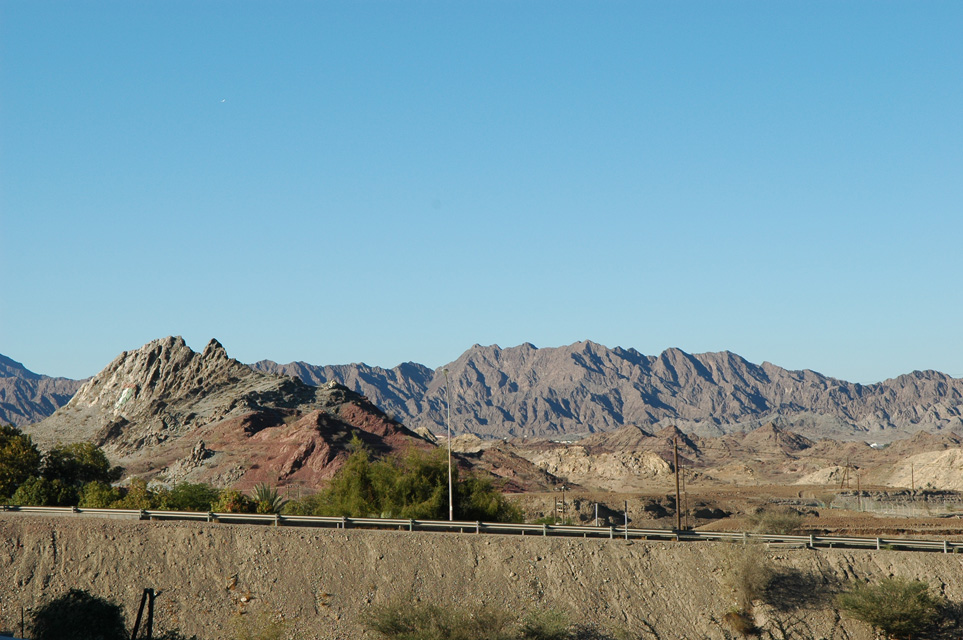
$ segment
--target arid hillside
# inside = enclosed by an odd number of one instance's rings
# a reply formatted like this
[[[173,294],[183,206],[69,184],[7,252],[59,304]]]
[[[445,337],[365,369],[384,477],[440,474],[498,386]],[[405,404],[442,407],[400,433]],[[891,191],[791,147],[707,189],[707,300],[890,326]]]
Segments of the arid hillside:
[[[84,382],[65,378],[40,375],[29,370],[20,363],[0,354],[0,424],[10,424],[21,426],[42,420],[67,403]]]
[[[770,363],[754,364],[731,352],[692,354],[674,348],[652,357],[631,349],[611,348],[589,341],[556,348],[537,348],[529,343],[509,348],[475,345],[450,364],[433,371],[412,362],[388,369],[363,365],[316,366],[301,362],[282,365],[264,360],[251,366],[259,370],[296,376],[313,385],[334,380],[360,393],[412,428],[425,427],[435,431],[445,426],[445,369],[450,373],[453,425],[457,433],[470,433],[485,437],[564,437],[605,431],[632,424],[654,431],[673,424],[689,434],[711,437],[749,430],[770,422],[812,439],[827,438],[887,442],[920,431],[946,431],[963,427],[963,381],[935,371],[917,371],[875,384],[863,385],[831,378],[810,370],[790,371]]]
[[[721,619],[736,601],[726,579],[732,545],[710,543],[635,542],[485,535],[301,529],[200,523],[159,523],[3,514],[0,518],[0,579],[5,586],[0,601],[0,628],[16,629],[21,610],[77,586],[124,604],[131,617],[144,587],[159,589],[156,618],[160,631],[175,626],[204,640],[229,637],[234,625],[256,626],[261,615],[283,618],[307,640],[375,638],[360,624],[373,607],[395,599],[436,602],[449,607],[486,604],[518,613],[555,608],[568,612],[574,620],[631,632],[634,638],[667,640],[728,638]],[[791,629],[790,638],[871,640],[875,635],[862,623],[840,618],[831,605],[833,593],[850,580],[871,580],[893,575],[924,579],[953,603],[963,602],[963,561],[959,556],[908,552],[770,549],[764,553],[778,578],[755,607],[756,622],[766,630]]]

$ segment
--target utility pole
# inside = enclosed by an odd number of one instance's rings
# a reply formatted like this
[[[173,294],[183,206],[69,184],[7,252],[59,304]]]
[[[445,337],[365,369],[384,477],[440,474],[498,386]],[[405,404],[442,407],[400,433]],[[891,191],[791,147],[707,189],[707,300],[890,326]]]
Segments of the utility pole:
[[[856,469],[856,511],[863,511],[863,492],[859,485],[859,469]]]
[[[674,439],[674,463],[675,473],[676,495],[676,530],[681,530],[681,505],[679,469],[678,442],[677,435]]]
[[[444,372],[446,383],[447,430],[448,440],[448,486],[449,508],[449,520],[453,522],[453,493],[452,470],[452,440],[451,427],[450,390],[449,371],[445,367]]]
[[[689,528],[689,516],[688,497],[686,483],[686,471],[683,462],[681,468],[682,493],[684,502],[685,528],[687,531]]]

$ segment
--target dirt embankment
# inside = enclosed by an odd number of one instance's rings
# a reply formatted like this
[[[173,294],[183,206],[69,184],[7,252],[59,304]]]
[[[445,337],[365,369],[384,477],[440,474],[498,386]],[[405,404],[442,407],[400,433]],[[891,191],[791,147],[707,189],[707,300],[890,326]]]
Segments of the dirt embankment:
[[[359,622],[370,607],[396,597],[410,597],[458,606],[468,603],[496,605],[520,614],[535,609],[560,608],[576,619],[634,632],[634,637],[668,639],[726,637],[718,622],[736,600],[725,584],[725,555],[716,544],[615,541],[507,536],[316,529],[196,523],[155,523],[86,518],[59,518],[6,514],[0,516],[0,628],[18,629],[21,606],[30,607],[75,586],[122,603],[131,619],[143,587],[158,588],[156,623],[162,630],[173,626],[204,639],[227,638],[241,611],[245,620],[255,620],[259,614],[281,615],[306,638],[370,638]],[[794,638],[846,637],[869,640],[874,635],[862,624],[837,618],[830,607],[832,590],[847,580],[895,575],[924,579],[953,602],[963,602],[963,557],[955,555],[878,551],[800,550],[768,550],[779,576],[777,606],[758,605],[759,621],[794,626]]]

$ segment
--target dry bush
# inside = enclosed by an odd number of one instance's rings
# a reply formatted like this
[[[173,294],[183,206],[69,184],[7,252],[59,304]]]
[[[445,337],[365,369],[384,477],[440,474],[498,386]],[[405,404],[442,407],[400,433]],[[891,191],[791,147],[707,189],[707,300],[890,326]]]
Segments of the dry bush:
[[[749,522],[755,532],[767,534],[790,535],[799,533],[805,518],[795,510],[788,509],[765,509],[749,517]]]
[[[723,584],[733,592],[736,606],[742,611],[751,612],[754,601],[763,598],[774,575],[773,568],[763,548],[756,544],[728,544],[722,546],[719,553],[723,574]]]
[[[760,631],[751,615],[744,610],[738,609],[732,609],[724,615],[723,620],[734,632],[742,636],[756,636],[760,635]]]
[[[373,607],[364,623],[366,627],[391,640],[512,640],[514,621],[508,613],[497,609],[485,607],[461,607],[457,605],[443,606],[431,603],[414,602],[409,599],[396,599],[384,605]]]

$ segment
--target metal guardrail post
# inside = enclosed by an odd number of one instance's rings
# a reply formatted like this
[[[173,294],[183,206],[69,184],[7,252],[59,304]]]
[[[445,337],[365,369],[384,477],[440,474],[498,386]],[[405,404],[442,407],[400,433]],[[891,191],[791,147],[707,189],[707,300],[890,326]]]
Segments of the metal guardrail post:
[[[614,539],[614,527],[610,526],[609,529],[610,536],[609,537],[610,539]]]
[[[880,550],[881,548],[881,539],[877,537],[876,540],[876,550]]]
[[[943,543],[943,553],[946,554],[949,552],[948,549],[948,544],[946,540],[944,540]]]
[[[216,518],[213,512],[208,512],[207,517],[207,522],[211,522],[215,520]]]
[[[341,527],[342,529],[346,529],[347,527],[347,521],[348,523],[347,517],[342,516],[341,523]]]
[[[543,537],[546,536],[547,536],[547,524],[544,524],[542,525],[543,529]]]
[[[281,518],[280,514],[275,514],[274,527],[280,526],[281,522]]]
[[[409,519],[408,528],[409,532],[413,532],[414,522],[414,520],[413,519]]]
[[[480,534],[481,530],[481,523],[480,521],[476,521],[476,529],[475,533],[478,534]]]
[[[810,534],[809,537],[808,547],[811,549],[815,548],[814,534]]]

